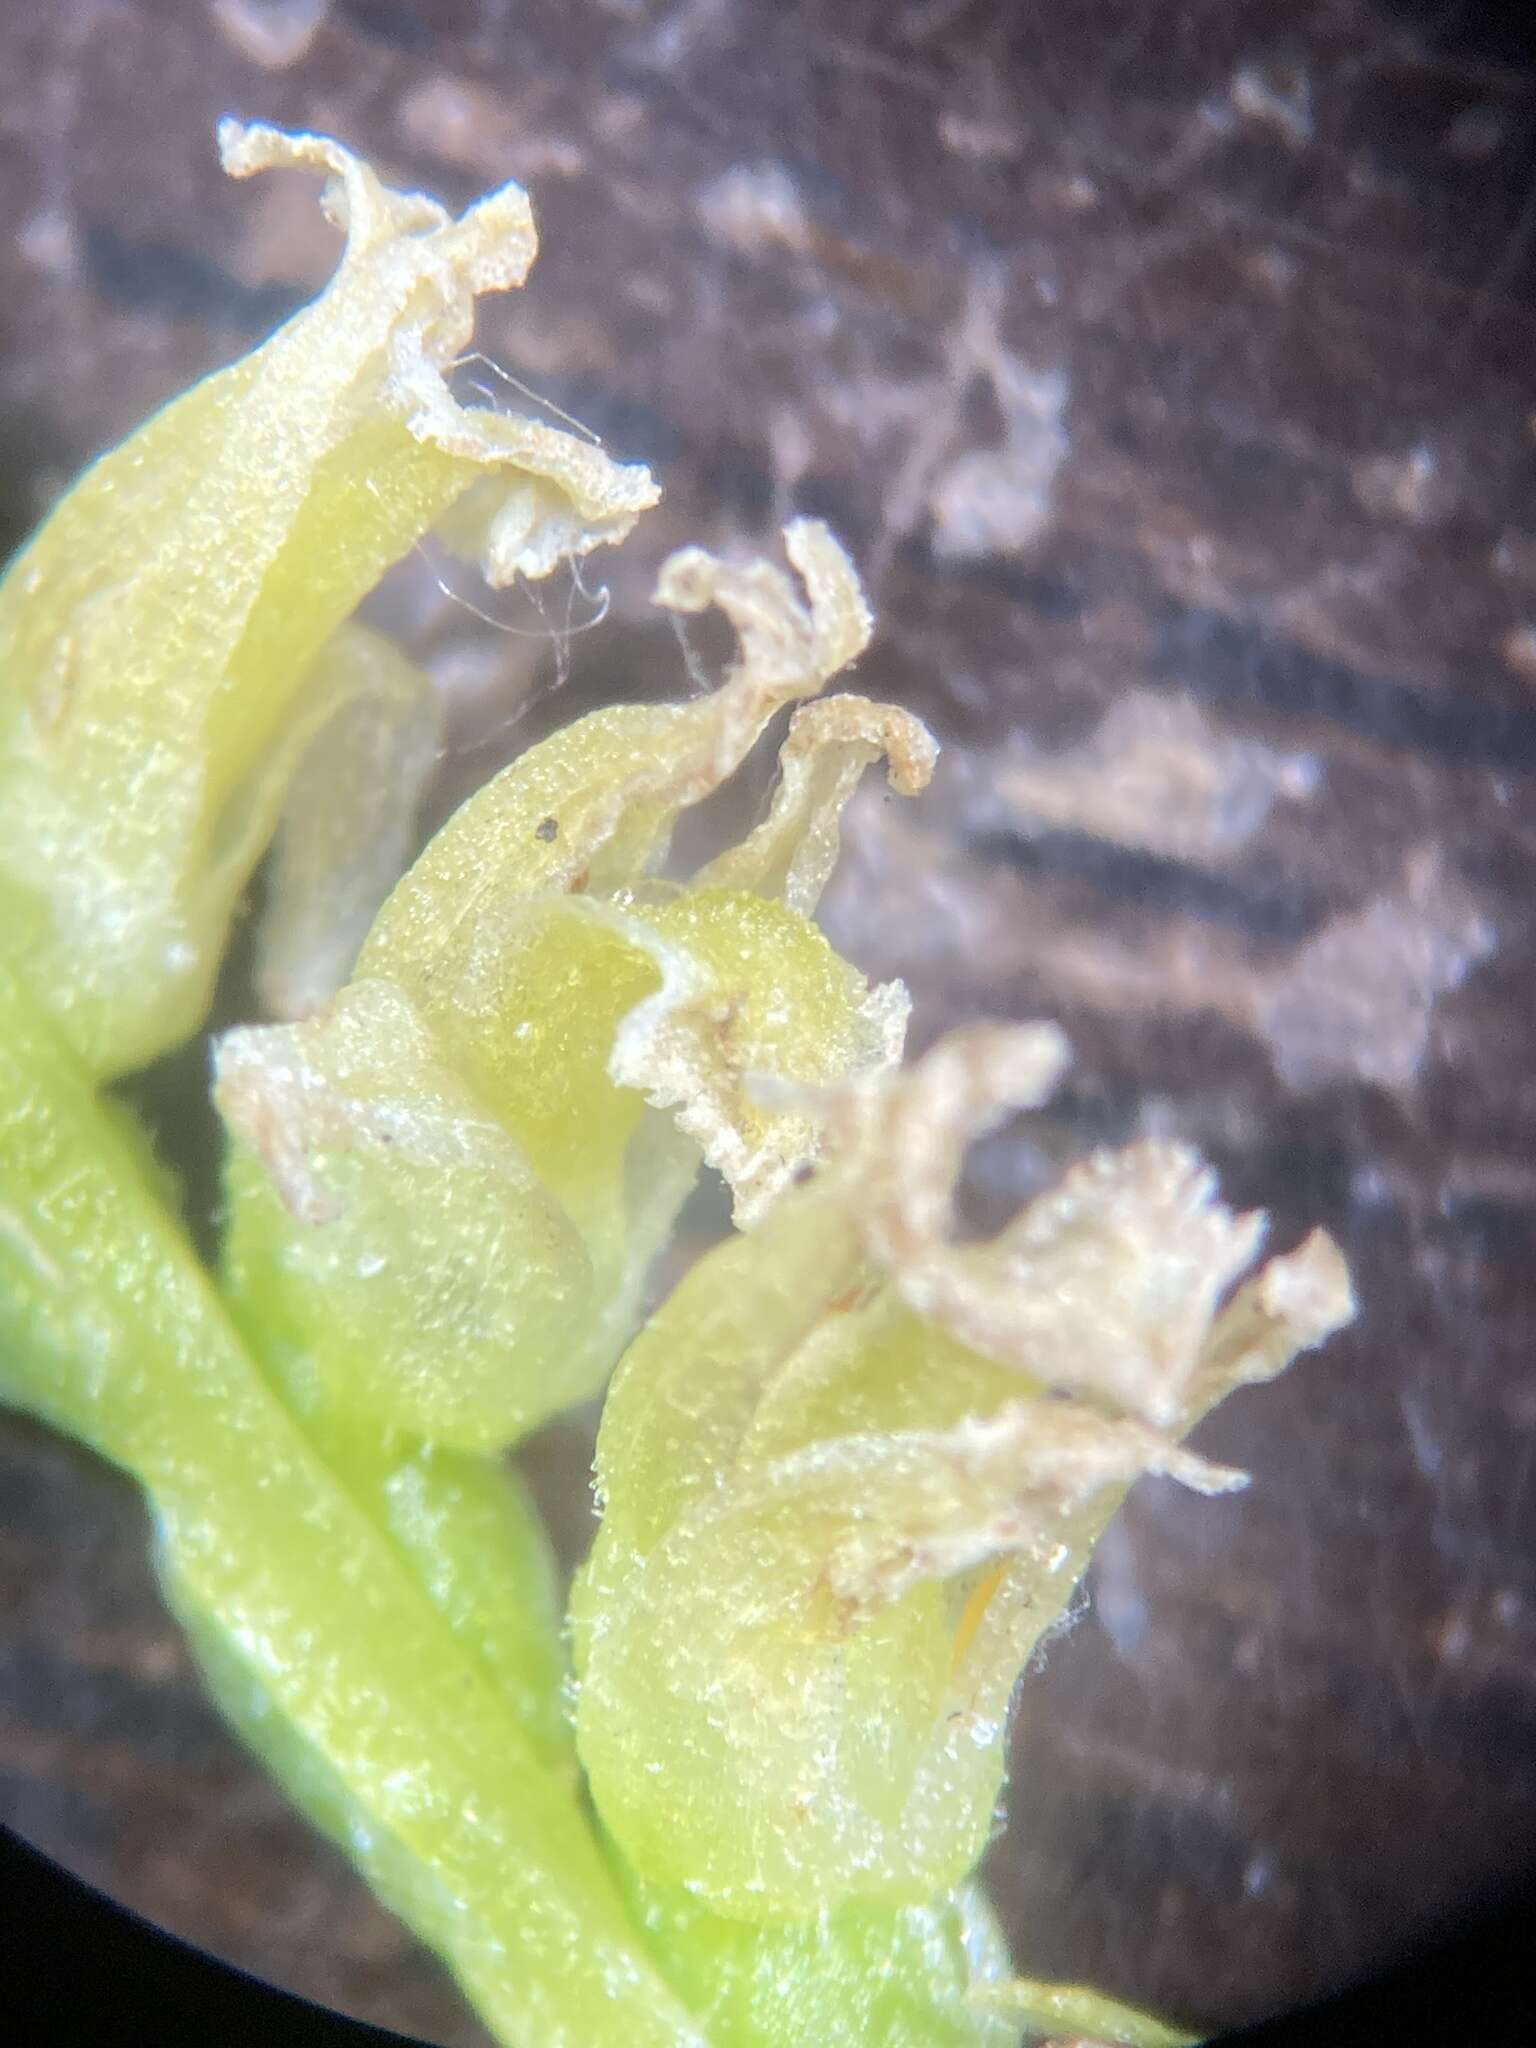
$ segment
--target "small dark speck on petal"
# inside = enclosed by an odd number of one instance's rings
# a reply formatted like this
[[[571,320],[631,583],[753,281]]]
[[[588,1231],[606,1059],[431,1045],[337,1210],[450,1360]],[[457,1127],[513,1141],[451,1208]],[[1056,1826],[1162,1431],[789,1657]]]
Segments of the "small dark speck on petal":
[[[542,820],[535,830],[536,838],[546,843],[554,841],[558,834],[558,820],[551,815]]]

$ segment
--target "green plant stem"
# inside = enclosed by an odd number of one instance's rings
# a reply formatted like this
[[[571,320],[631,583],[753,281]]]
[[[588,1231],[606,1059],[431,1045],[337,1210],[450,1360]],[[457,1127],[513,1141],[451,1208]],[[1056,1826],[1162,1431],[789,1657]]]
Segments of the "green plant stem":
[[[494,1460],[412,1445],[307,1398],[301,1373],[257,1363],[264,1332],[237,1329],[163,1200],[143,1137],[121,1106],[101,1094],[13,977],[0,971],[0,1395],[73,1435],[138,1479],[154,1511],[161,1579],[223,1711],[313,1821],[340,1842],[380,1898],[446,1959],[488,2025],[506,2042],[561,2048],[767,2048],[901,2048],[910,2041],[964,2048],[1011,2041],[1018,2024],[1070,2026],[1134,2048],[1167,2048],[1179,2037],[1086,1991],[1001,1983],[1002,1954],[961,1898],[898,1912],[856,1910],[781,1929],[737,1925],[634,1879],[590,1828],[561,1703],[564,1669],[547,1544],[523,1487]]]
[[[504,2039],[552,2048],[696,2048],[707,2037],[730,2048],[798,2048],[808,2023],[822,2047],[894,2048],[912,2037],[960,2046],[1007,2036],[967,2004],[969,1975],[954,1907],[764,1931],[720,1921],[683,1898],[634,1897],[632,1920],[581,1805],[558,1696],[563,1672],[543,1536],[520,1486],[490,1460],[398,1444],[270,1382],[159,1197],[141,1136],[112,1098],[102,1097],[14,980],[0,974],[0,1392],[128,1470],[144,1486],[154,1512],[161,1579],[223,1711],[313,1821],[341,1843],[380,1897],[446,1958],[487,2023]]]
[[[642,1885],[611,1841],[603,1841],[614,1879],[665,1978],[698,2018],[713,2048],[911,2048],[1013,2048],[1019,2030],[1012,2018],[979,2011],[970,1998],[975,1978],[1007,1976],[1006,1953],[979,1900],[941,1899],[923,1907],[858,1909],[774,1928],[722,1920],[679,1891]],[[552,1573],[542,1525],[520,1481],[496,1460],[402,1443],[354,1415],[341,1415],[263,1316],[259,1299],[235,1295],[236,1318],[330,1470],[394,1543],[469,1650],[497,1682],[531,1738],[556,1768],[575,1769]],[[179,1599],[176,1606],[226,1714],[295,1800],[323,1830],[346,1842],[352,1818],[347,1792],[231,1660],[224,1637]],[[379,1896],[420,1926],[421,1912],[410,1908],[412,1872],[375,1857],[368,1875]]]
[[[430,1600],[395,1546],[329,1470],[253,1363],[179,1228],[157,1198],[140,1141],[116,1106],[102,1099],[11,976],[0,977],[0,1394],[69,1432],[136,1476],[150,1498],[168,1590],[210,1663],[217,1691],[246,1726],[278,1721],[310,1776],[310,1810],[344,1837],[353,1860],[452,1967],[489,2024],[506,2039],[553,2048],[698,2048],[702,2035],[652,1967],[611,1881],[574,1788],[546,1764],[498,1685]]]

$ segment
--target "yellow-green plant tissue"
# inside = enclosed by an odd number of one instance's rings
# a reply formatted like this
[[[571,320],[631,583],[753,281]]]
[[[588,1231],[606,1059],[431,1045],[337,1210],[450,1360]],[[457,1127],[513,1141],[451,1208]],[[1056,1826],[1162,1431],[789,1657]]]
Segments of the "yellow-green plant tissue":
[[[1052,1025],[967,1026],[903,1066],[908,992],[870,983],[815,923],[850,793],[875,762],[905,796],[927,785],[937,748],[917,718],[842,688],[873,627],[853,563],[822,523],[797,519],[761,560],[674,552],[654,595],[674,615],[719,608],[739,645],[720,687],[673,704],[614,704],[527,749],[411,856],[443,729],[429,675],[354,611],[388,568],[429,534],[502,586],[623,539],[657,493],[648,471],[544,421],[458,404],[445,379],[470,344],[476,296],[521,284],[536,251],[528,196],[509,184],[454,218],[323,137],[223,123],[226,169],[313,168],[345,245],[330,287],[262,346],[177,399],[82,476],[0,582],[0,1396],[115,1461],[144,1490],[162,1585],[218,1703],[275,1779],[446,1965],[506,2048],[1014,2048],[1021,2030],[1128,2048],[1172,2048],[1171,2030],[1086,1988],[1017,1978],[973,1873],[998,1815],[1010,1696],[1130,1485],[1147,1472],[1211,1493],[1243,1483],[1182,1441],[1229,1389],[1272,1375],[1353,1313],[1343,1260],[1321,1232],[1254,1272],[1262,1219],[1229,1213],[1197,1158],[1169,1142],[1089,1158],[988,1243],[961,1242],[951,1213],[964,1145],[1003,1112],[1044,1102],[1068,1057]],[[214,1095],[227,1138],[217,1257],[198,1256],[168,1174],[111,1083],[203,1027],[233,923],[264,855],[252,1018],[216,1042]],[[597,1459],[599,1530],[568,1607],[534,1492],[504,1454],[552,1416],[603,1393]],[[670,856],[675,826],[728,782],[777,719],[778,780],[753,827],[691,874]],[[684,1201],[706,1171],[730,1191],[732,1226],[646,1317]]]

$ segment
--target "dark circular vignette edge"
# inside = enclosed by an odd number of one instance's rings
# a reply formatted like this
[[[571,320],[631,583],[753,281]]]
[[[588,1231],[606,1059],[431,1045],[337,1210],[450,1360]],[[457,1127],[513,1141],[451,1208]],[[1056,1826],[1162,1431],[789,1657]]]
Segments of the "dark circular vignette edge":
[[[429,2048],[411,2037],[343,2016],[283,1990],[174,1936],[68,1872],[13,1831],[0,1824],[0,1923],[5,1929],[6,1969],[0,1975],[0,2017],[17,2043],[81,2042],[97,2048],[141,2043],[150,2029],[158,2048],[196,2042],[199,2048]],[[1536,1871],[1536,1866],[1516,1889],[1431,1933],[1382,1974],[1304,2008],[1214,2039],[1209,2048],[1412,2048],[1416,2045],[1498,2047],[1529,2042],[1533,1999],[1521,1965],[1536,1949]]]

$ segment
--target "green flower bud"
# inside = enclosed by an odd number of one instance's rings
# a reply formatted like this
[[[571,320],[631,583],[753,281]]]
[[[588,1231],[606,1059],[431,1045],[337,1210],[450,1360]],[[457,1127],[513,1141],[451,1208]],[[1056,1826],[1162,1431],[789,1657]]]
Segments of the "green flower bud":
[[[225,168],[238,176],[289,163],[327,171],[324,208],[348,236],[340,268],[325,293],[262,346],[168,405],[76,484],[0,582],[0,945],[94,1073],[112,1076],[144,1063],[194,1030],[204,1016],[234,907],[274,827],[285,786],[308,741],[338,707],[321,650],[387,568],[431,528],[477,561],[492,584],[546,574],[562,560],[624,535],[657,494],[650,475],[542,422],[456,405],[443,376],[471,340],[476,295],[521,285],[537,250],[528,198],[515,184],[488,195],[455,221],[432,199],[389,191],[357,157],[328,139],[224,122],[219,133]]]
[[[837,848],[837,812],[865,765],[887,752],[898,788],[921,787],[934,754],[927,732],[906,714],[843,695],[804,709],[790,728],[777,795],[756,831],[685,885],[655,876],[675,818],[732,774],[776,710],[815,691],[863,646],[869,624],[852,566],[822,526],[799,521],[786,536],[810,603],[767,563],[732,569],[693,549],[665,565],[658,596],[676,608],[718,602],[739,629],[742,661],[715,695],[688,703],[600,711],[536,747],[472,799],[439,834],[384,906],[351,981],[324,1013],[298,1024],[233,1031],[219,1046],[217,1098],[232,1131],[227,1274],[246,1323],[297,1394],[462,1450],[495,1449],[599,1387],[636,1322],[649,1268],[703,1160],[735,1189],[738,1220],[751,1221],[818,1150],[819,1110],[805,1090],[887,1067],[899,1058],[908,1002],[900,986],[870,988],[809,919]],[[796,1083],[801,1093],[776,1107],[752,1083]]]
[[[1233,1386],[1271,1374],[1349,1319],[1353,1303],[1339,1252],[1319,1233],[1222,1300],[1256,1249],[1262,1220],[1228,1213],[1191,1153],[1156,1142],[1088,1160],[987,1244],[954,1242],[951,1192],[964,1141],[1006,1107],[1037,1103],[1054,1083],[1066,1050],[1053,1028],[956,1033],[907,1074],[873,1077],[834,1094],[825,1169],[781,1198],[757,1229],[702,1259],[624,1356],[606,1405],[597,1455],[604,1524],[573,1601],[580,1689],[577,1742],[601,1815],[637,1870],[733,1918],[786,1922],[862,1900],[914,1906],[963,1880],[990,1836],[1002,1780],[1007,1709],[1018,1675],[1044,1631],[1059,1619],[1099,1536],[1138,1475],[1159,1472],[1208,1493],[1244,1483],[1183,1449],[1176,1439]]]

